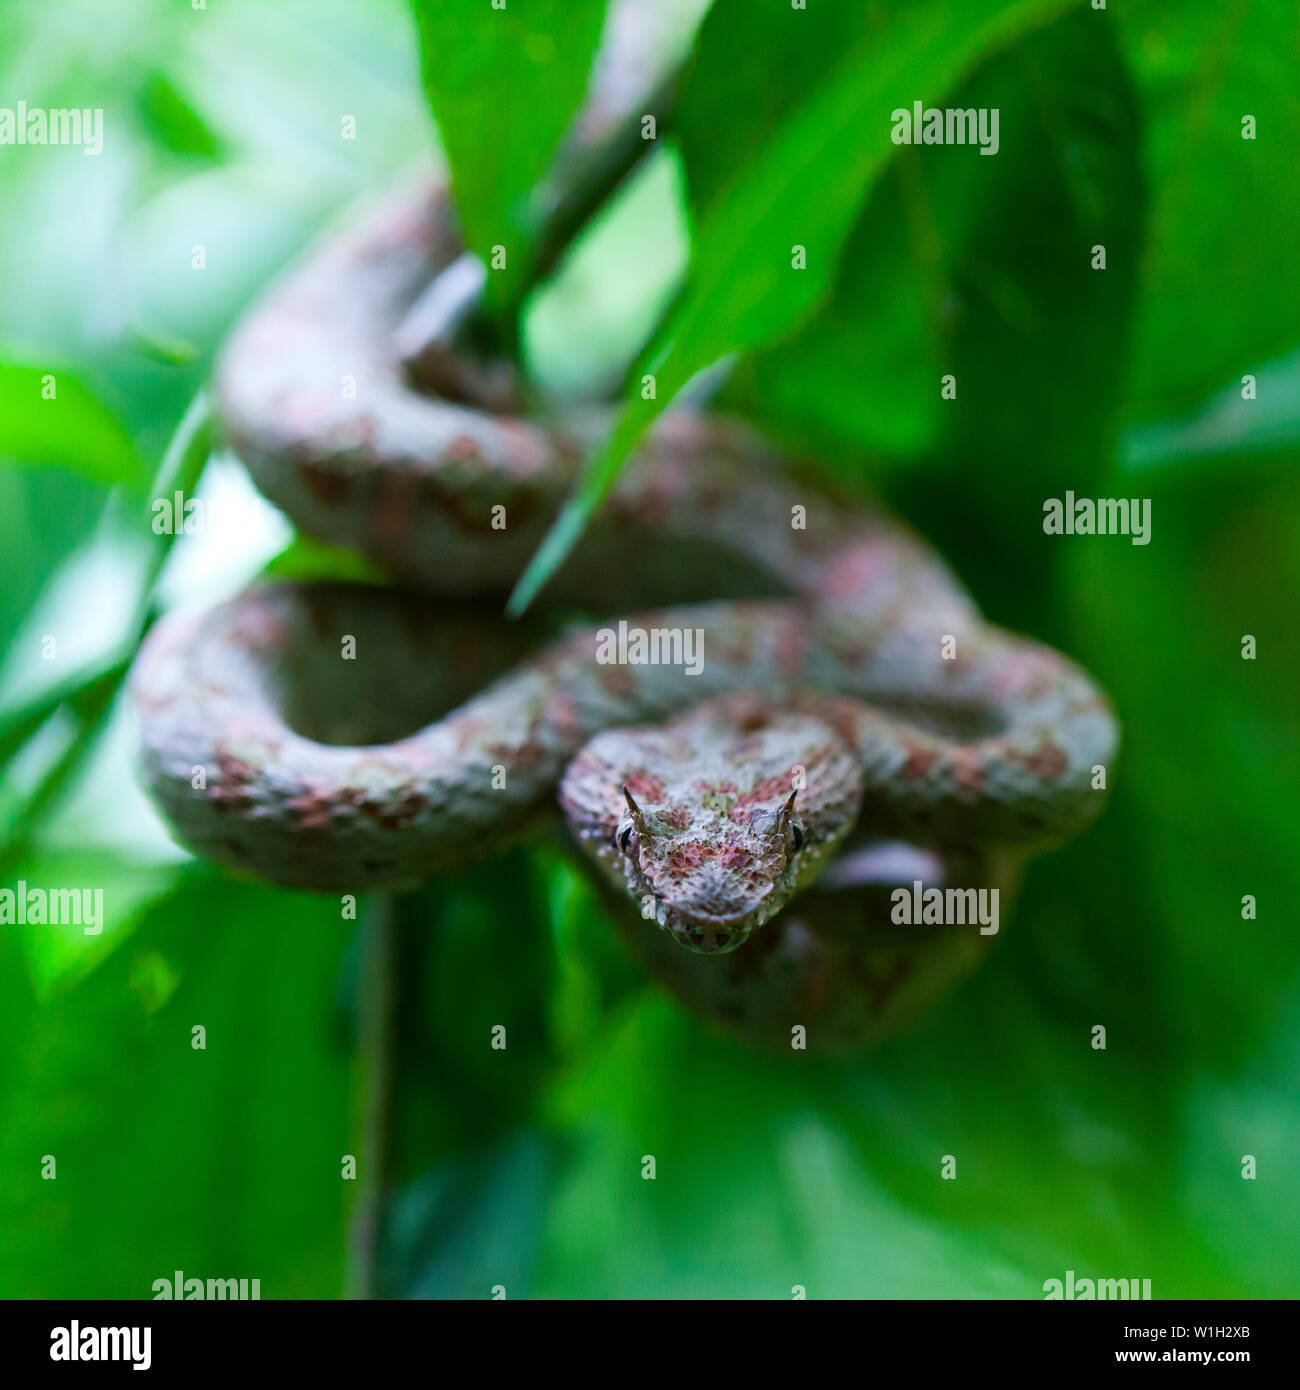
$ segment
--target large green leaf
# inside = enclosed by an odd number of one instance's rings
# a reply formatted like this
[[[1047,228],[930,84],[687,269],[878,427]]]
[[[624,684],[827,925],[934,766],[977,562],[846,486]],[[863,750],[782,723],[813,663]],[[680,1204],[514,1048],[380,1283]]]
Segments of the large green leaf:
[[[1120,440],[1120,457],[1124,466],[1138,477],[1151,470],[1175,469],[1184,476],[1192,470],[1215,479],[1227,468],[1255,472],[1264,467],[1292,471],[1300,454],[1300,351],[1294,351],[1279,359],[1254,367],[1238,381],[1211,396],[1194,412],[1133,422]]]
[[[42,893],[64,889],[90,893],[80,901],[94,910],[102,910],[102,918],[94,922],[54,924],[17,923],[6,926],[23,947],[27,969],[38,1000],[47,1001],[70,982],[88,974],[125,943],[146,912],[175,887],[179,874],[178,865],[133,863],[119,854],[103,852],[45,852],[35,864],[17,863],[6,876],[6,886],[21,884]]]
[[[1076,484],[1103,464],[1125,371],[1124,341],[1137,265],[1143,193],[1133,134],[1136,108],[1106,16],[1075,10],[982,65],[949,99],[955,108],[1000,111],[998,155],[984,159],[968,146],[904,147],[885,173],[844,248],[834,292],[794,338],[754,356],[731,383],[730,399],[806,451],[820,444],[822,456],[859,466],[862,454],[910,458],[946,443],[1001,487],[1016,477],[1041,489],[1053,475]],[[957,379],[956,400],[941,398],[940,379],[949,372]],[[1090,404],[1084,416],[1063,407],[1082,395]],[[1091,268],[1096,245],[1105,247],[1106,269]]]
[[[520,612],[563,560],[645,430],[695,374],[727,355],[775,341],[797,329],[832,283],[841,248],[868,189],[898,147],[892,142],[892,111],[946,93],[979,57],[1063,10],[1066,0],[1014,0],[993,5],[953,0],[892,13],[825,6],[801,11],[773,4],[758,12],[736,0],[714,5],[702,29],[697,59],[682,94],[682,120],[689,123],[693,90],[716,81],[738,82],[737,47],[754,54],[735,101],[723,112],[708,104],[712,137],[731,155],[728,174],[710,179],[696,220],[694,257],[690,277],[674,313],[646,354],[645,370],[656,378],[653,395],[639,383],[580,487],[525,572],[511,600],[511,611]],[[795,95],[769,125],[752,123],[750,94],[770,81],[782,85],[793,72]],[[801,86],[797,78],[821,64],[820,81]]]
[[[1290,271],[1295,245],[1295,151],[1300,145],[1300,105],[1294,97],[1294,77],[1300,46],[1300,14],[1294,5],[1270,0],[1177,0],[1125,0],[1112,6],[1140,92],[1145,116],[1144,160],[1152,186],[1152,234],[1143,272],[1132,393],[1144,406],[1185,404],[1260,360],[1295,344],[1300,336],[1300,281]],[[1249,115],[1257,122],[1255,139],[1243,139],[1243,119]]]
[[[486,1146],[466,1148],[396,1194],[386,1214],[389,1233],[383,1253],[384,1296],[424,1299],[474,1299],[527,1297],[531,1291],[538,1251],[559,1157],[555,1136],[532,1129],[519,1129]]]
[[[205,159],[216,159],[222,155],[221,140],[186,96],[164,72],[154,71],[143,83],[138,97],[140,112],[156,145],[180,155]]]
[[[101,483],[140,482],[141,465],[128,433],[118,419],[84,386],[73,371],[9,361],[0,363],[0,456],[31,464],[65,468]]]
[[[1128,723],[1123,775],[1140,811],[1162,912],[1144,930],[1161,932],[1171,989],[1176,989],[1187,1035],[1208,1064],[1230,1065],[1253,1054],[1300,988],[1300,941],[1285,905],[1300,896],[1300,829],[1292,794],[1300,775],[1294,692],[1300,683],[1300,662],[1292,635],[1300,590],[1300,486],[1294,466],[1284,475],[1271,469],[1115,474],[1108,486],[1109,495],[1146,495],[1151,503],[1151,544],[1140,547],[1099,537],[1094,545],[1066,542],[1067,577],[1088,647],[1082,653],[1098,669]],[[1244,895],[1257,899],[1257,917],[1242,917]],[[1242,656],[1246,636],[1254,638],[1256,655]]]
[[[508,305],[530,267],[530,252],[536,229],[529,216],[528,200],[582,102],[607,0],[515,0],[500,9],[488,3],[468,5],[462,0],[412,0],[417,23],[424,86],[448,157],[456,201],[468,246],[490,265],[494,247],[504,247],[506,262],[489,276],[488,294],[497,305]]]
[[[354,1151],[347,1130],[347,1060],[332,1026],[332,996],[341,950],[351,930],[335,898],[312,898],[206,876],[145,918],[127,943],[84,979],[39,1004],[26,984],[22,948],[9,929],[0,934],[0,1036],[6,1061],[0,1083],[0,1227],[7,1233],[0,1288],[5,1296],[153,1297],[152,1282],[181,1268],[189,1277],[260,1277],[263,1298],[337,1295],[340,1289],[343,1216],[351,1185],[342,1178],[342,1155]],[[206,1049],[192,1047],[193,1028],[206,1029]],[[55,1177],[42,1177],[43,1155],[54,1157]]]

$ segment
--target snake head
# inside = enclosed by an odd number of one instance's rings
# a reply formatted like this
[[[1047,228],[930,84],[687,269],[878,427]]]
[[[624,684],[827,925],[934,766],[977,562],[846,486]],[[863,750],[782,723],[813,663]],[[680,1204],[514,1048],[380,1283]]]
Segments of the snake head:
[[[690,951],[715,955],[735,950],[819,871],[856,817],[861,791],[861,772],[845,744],[821,718],[793,709],[770,708],[756,698],[731,696],[709,702],[666,726],[608,731],[595,737],[569,765],[559,795],[571,829],[605,874],[650,919]]]

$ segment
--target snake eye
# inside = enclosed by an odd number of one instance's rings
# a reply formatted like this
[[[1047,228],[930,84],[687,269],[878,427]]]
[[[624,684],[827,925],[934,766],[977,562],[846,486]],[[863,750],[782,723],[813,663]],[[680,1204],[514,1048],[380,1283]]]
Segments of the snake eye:
[[[792,839],[794,853],[801,850],[805,842],[805,837],[801,826],[796,822],[791,822],[789,827]]]
[[[625,855],[629,853],[631,836],[635,827],[632,820],[628,819],[619,824],[615,834],[615,843],[620,852]]]

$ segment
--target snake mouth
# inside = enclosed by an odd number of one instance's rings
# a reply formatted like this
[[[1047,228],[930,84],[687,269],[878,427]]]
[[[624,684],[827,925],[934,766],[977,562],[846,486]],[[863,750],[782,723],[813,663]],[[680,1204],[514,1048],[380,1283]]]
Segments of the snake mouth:
[[[629,863],[626,868],[626,879],[635,899],[642,904],[642,915],[654,921],[680,945],[694,954],[716,956],[730,953],[746,942],[753,930],[771,914],[771,891],[765,892],[756,900],[752,898],[712,909],[683,902],[670,902],[653,886],[636,865]],[[646,911],[647,900],[653,904],[653,916]]]
[[[735,919],[734,924],[706,922],[693,922],[673,912],[665,924],[665,928],[679,944],[695,954],[711,956],[723,955],[735,950],[747,940],[753,927],[746,919]]]
[[[676,942],[692,953],[712,956],[728,954],[745,943],[758,923],[758,911],[753,907],[730,913],[687,912],[656,897],[655,904],[655,919],[660,927],[671,935]]]

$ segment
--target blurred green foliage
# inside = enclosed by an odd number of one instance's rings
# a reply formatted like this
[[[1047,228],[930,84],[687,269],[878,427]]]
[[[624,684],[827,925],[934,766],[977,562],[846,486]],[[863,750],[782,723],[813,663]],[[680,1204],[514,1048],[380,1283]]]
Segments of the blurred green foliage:
[[[432,883],[399,905],[388,1200],[376,1287],[405,1296],[754,1297],[1037,1296],[1062,1273],[1150,1277],[1157,1297],[1300,1293],[1300,945],[1290,920],[1300,889],[1295,614],[1300,603],[1300,321],[1288,262],[1295,208],[1294,5],[1137,2],[1102,11],[1061,3],[811,6],[714,0],[681,80],[675,122],[528,305],[522,335],[534,380],[564,396],[610,387],[633,362],[660,373],[656,411],[697,369],[739,353],[724,399],[815,454],[840,483],[877,486],[949,555],[994,619],[1062,644],[1112,692],[1126,735],[1110,809],[1079,841],[1033,866],[1007,935],[978,976],[912,1034],[850,1065],[761,1057],[709,1032],[636,974],[584,880],[549,846]],[[509,16],[419,0],[419,25],[399,0],[231,0],[199,10],[158,0],[60,0],[0,12],[2,87],[34,104],[105,107],[105,150],[0,148],[0,454],[1,592],[0,721],[130,640],[159,544],[138,517],[144,483],[235,317],[329,217],[434,152],[424,98],[439,112],[473,247],[530,234],[523,210],[580,97],[602,7],[510,5]],[[103,885],[107,930],[0,927],[0,1294],[145,1297],[171,1273],[261,1278],[264,1298],[339,1294],[356,1185],[341,1178],[343,1155],[361,1153],[369,1066],[356,1019],[364,943],[381,903],[345,921],[336,902],[235,880],[177,850],[132,780],[132,722],[122,700],[55,709],[0,778],[0,825],[15,826],[52,785],[46,812],[6,854],[3,882]],[[269,527],[210,553],[189,537],[177,543],[152,603],[218,599],[262,572],[368,574],[354,559]],[[1152,543],[1043,536],[1042,500],[1064,491],[1152,498]],[[1001,109],[1000,154],[890,144],[891,107],[946,102]],[[653,412],[635,400],[608,464]],[[942,372],[958,375],[957,401],[939,400]],[[204,485],[240,485],[216,460]],[[808,272],[791,272],[792,244],[808,247]]]
[[[421,0],[415,7],[428,96],[449,156],[458,211],[467,243],[490,263],[498,246],[506,257],[488,281],[488,292],[497,305],[510,305],[530,267],[537,223],[530,215],[530,199],[584,97],[604,18],[605,0],[540,0],[496,9],[475,24],[459,0]],[[466,29],[478,28],[480,36],[467,40]],[[510,130],[515,123],[527,125],[526,131]],[[502,93],[510,93],[508,106],[503,106]],[[486,131],[498,131],[500,135],[483,138]]]

